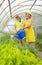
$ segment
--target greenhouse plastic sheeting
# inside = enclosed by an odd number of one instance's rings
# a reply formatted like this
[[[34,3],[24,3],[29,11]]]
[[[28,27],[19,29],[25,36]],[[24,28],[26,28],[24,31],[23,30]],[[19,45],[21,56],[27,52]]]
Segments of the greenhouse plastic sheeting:
[[[38,20],[39,22],[42,22],[42,0],[0,0],[0,32],[2,32],[5,26],[7,27],[5,29],[7,28],[9,31],[10,25],[7,23],[11,20],[14,22],[14,16],[15,16],[15,14],[16,14],[18,13],[21,14],[21,17],[24,12],[28,10],[31,10],[33,14],[33,17],[35,22],[34,27],[36,25],[37,26]],[[40,24],[40,26],[42,26],[42,23]],[[38,18],[39,17],[39,18]],[[13,20],[12,19],[13,19]],[[38,24],[39,25],[39,24]],[[12,27],[12,26],[11,26]],[[9,27],[9,28],[8,28]]]

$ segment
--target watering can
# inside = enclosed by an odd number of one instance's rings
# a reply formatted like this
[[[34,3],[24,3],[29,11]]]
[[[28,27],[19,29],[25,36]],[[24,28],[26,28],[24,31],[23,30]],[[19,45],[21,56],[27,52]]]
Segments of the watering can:
[[[25,30],[20,30],[16,33],[15,37],[21,40],[22,39],[24,39],[26,35],[25,32]]]

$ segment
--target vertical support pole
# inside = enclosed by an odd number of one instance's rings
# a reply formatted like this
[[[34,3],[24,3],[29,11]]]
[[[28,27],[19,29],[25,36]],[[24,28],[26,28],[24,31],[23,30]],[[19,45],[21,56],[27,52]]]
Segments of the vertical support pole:
[[[11,9],[10,0],[8,0],[9,5],[9,9],[11,18],[12,18],[12,14]]]

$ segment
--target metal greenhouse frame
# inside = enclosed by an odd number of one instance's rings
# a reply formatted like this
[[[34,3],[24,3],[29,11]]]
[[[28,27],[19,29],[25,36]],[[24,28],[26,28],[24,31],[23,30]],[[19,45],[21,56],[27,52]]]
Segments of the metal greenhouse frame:
[[[31,10],[33,14],[33,16],[36,15],[35,17],[38,16],[40,17],[40,20],[38,17],[37,19],[40,21],[41,18],[41,21],[42,21],[42,0],[0,0],[0,33],[4,33],[3,30],[5,26],[6,26],[8,30],[10,33],[11,35],[11,32],[9,28],[9,26],[13,26],[15,25],[10,25],[6,24],[11,20],[14,19],[15,14],[19,13],[20,14],[24,13],[26,10]],[[40,25],[36,25],[35,31],[36,30],[39,28],[36,26],[41,26],[42,28],[42,23]],[[34,25],[34,27],[35,27],[35,26]],[[38,30],[38,32],[39,32],[39,31]],[[42,31],[41,30],[41,32],[42,32]],[[34,19],[35,19],[35,18],[34,18]]]

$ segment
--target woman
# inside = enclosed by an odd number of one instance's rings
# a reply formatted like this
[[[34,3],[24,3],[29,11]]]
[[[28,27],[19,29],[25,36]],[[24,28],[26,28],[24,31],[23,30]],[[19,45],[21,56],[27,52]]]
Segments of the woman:
[[[26,14],[26,19],[24,25],[23,24],[22,29],[25,29],[26,31],[26,42],[29,42],[30,45],[33,46],[33,44],[35,41],[35,37],[33,27],[32,28],[33,21],[31,17],[32,17],[31,11],[27,11]]]
[[[23,24],[23,20],[20,19],[22,18],[18,15],[20,14],[16,14],[15,16],[16,20],[14,27],[15,36],[18,41],[20,41],[20,42],[23,47],[22,38],[23,37],[19,38],[20,37],[20,33],[18,32],[21,32],[20,29]]]

